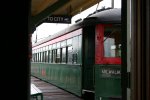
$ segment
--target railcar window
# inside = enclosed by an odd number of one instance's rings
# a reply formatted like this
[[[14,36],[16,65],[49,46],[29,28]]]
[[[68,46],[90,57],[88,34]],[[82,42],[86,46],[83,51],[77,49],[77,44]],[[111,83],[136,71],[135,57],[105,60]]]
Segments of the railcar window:
[[[53,63],[53,57],[52,50],[50,50],[50,54],[49,55],[50,59],[49,62],[52,63]]]
[[[46,61],[45,60],[45,52],[42,52],[42,62]]]
[[[79,42],[78,46],[79,44],[78,48],[79,46],[78,51],[78,63],[82,64],[82,59],[81,54],[82,56],[81,52],[82,48],[82,35],[79,35]]]
[[[57,48],[60,48],[60,42],[57,43]]]
[[[65,47],[66,45],[66,40],[65,40],[61,42],[61,47]]]
[[[57,49],[53,50],[52,51],[52,63],[56,63],[57,51]]]
[[[37,52],[37,57],[36,62],[38,62],[38,58],[40,57],[38,57],[39,55]]]
[[[39,53],[37,53],[37,62],[39,62]]]
[[[67,40],[67,45],[72,45],[72,39],[73,38]]]
[[[51,48],[52,50],[52,45],[49,45],[48,48],[48,62],[51,63],[52,63],[52,52]]]
[[[40,57],[41,55],[40,60],[41,63],[43,60],[43,52],[40,52]]]
[[[72,57],[73,55],[73,63],[76,64],[77,62],[78,53],[79,45],[79,36],[75,36],[77,37],[73,37],[73,44],[72,42],[73,46],[73,52]]]
[[[31,62],[35,62],[34,57],[35,59],[35,53],[32,53],[32,57]]]
[[[68,61],[67,59],[68,63],[71,63],[72,65],[73,59],[72,54],[73,50],[72,46],[70,46],[67,48],[68,56]]]
[[[71,56],[73,56],[73,63],[76,64],[77,62],[77,53],[75,53]]]
[[[44,62],[48,61],[47,60],[47,55],[46,57],[47,51],[45,51],[44,54]]]
[[[41,62],[41,52],[39,52],[39,62]]]
[[[50,51],[52,47],[52,45],[49,45],[48,48]]]
[[[37,62],[37,53],[35,53],[35,62]]]
[[[38,62],[38,53],[36,53],[36,62]]]
[[[48,50],[47,53],[47,62],[49,63],[50,60],[49,56],[50,52],[50,50]]]
[[[52,47],[54,49],[56,49],[56,44],[53,44]]]
[[[35,52],[32,57],[33,61],[32,59],[32,62],[35,62]]]
[[[44,50],[44,63],[46,60],[46,52]]]
[[[61,58],[59,57],[61,57],[60,52],[61,54],[60,49],[57,49],[57,55],[55,61],[56,63],[60,63],[61,62]]]
[[[46,46],[46,52],[48,50],[48,46]]]
[[[62,48],[62,63],[66,63],[66,48]]]
[[[35,54],[36,53],[32,54],[32,62],[35,62]]]
[[[48,62],[48,51],[44,51],[46,52],[45,55],[45,62]]]
[[[46,51],[44,51],[44,62],[46,62]]]
[[[39,53],[37,53],[37,63],[39,60]]]
[[[41,52],[39,52],[39,62],[41,62]]]
[[[119,25],[114,25],[112,26],[105,26],[104,33],[104,57],[121,57],[121,26]]]
[[[40,53],[38,51],[37,55],[38,54],[37,58],[38,56],[37,62],[41,61],[40,60]]]
[[[36,62],[38,62],[38,53],[36,53]]]
[[[45,56],[43,51],[41,57],[42,55],[41,59],[42,57],[41,62],[44,62],[45,58],[44,56]]]

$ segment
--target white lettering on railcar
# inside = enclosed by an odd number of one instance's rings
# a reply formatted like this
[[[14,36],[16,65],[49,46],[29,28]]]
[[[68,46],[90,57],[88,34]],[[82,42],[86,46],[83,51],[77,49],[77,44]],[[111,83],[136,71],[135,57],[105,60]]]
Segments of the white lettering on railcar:
[[[120,70],[108,69],[102,69],[102,74],[107,74],[120,75],[121,74]]]

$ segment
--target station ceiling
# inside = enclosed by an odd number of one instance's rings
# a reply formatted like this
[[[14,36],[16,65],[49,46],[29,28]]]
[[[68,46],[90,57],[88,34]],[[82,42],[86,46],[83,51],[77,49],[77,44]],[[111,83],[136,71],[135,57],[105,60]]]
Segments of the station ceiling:
[[[31,22],[32,26],[35,25],[35,26],[39,24],[41,20],[51,15],[64,15],[73,16],[81,12],[94,5],[98,3],[103,0],[31,0]]]

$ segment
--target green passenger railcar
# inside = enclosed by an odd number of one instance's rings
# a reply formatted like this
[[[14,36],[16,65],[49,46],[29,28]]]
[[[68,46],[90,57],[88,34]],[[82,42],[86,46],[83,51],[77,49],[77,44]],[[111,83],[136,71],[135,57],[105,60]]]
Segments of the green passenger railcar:
[[[82,97],[86,100],[101,100],[121,100],[121,9],[115,8],[117,9],[110,9],[102,10],[89,16],[83,20],[71,26],[60,32],[41,41],[33,45],[32,50],[33,56],[32,54],[31,73],[32,75],[37,77],[48,82],[57,86],[78,96]]]

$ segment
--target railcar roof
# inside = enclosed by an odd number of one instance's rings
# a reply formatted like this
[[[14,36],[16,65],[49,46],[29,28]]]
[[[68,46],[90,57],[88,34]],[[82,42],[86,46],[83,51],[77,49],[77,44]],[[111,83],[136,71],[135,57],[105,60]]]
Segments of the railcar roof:
[[[98,13],[94,13],[96,14],[91,15],[88,17],[84,19],[83,24],[84,25],[88,25],[100,23],[121,23],[121,8],[115,8],[113,9],[109,8],[106,10],[100,10],[100,12]]]
[[[62,35],[67,34],[67,33],[80,28],[83,26],[90,25],[98,23],[120,23],[121,21],[121,10],[120,8],[117,8],[113,9],[109,9],[98,12],[87,17],[82,21],[79,22],[73,25],[68,27],[69,28],[66,28],[63,30],[51,36],[47,37],[47,38],[40,41],[34,44],[33,43],[33,47],[39,45],[48,41],[56,38]]]

